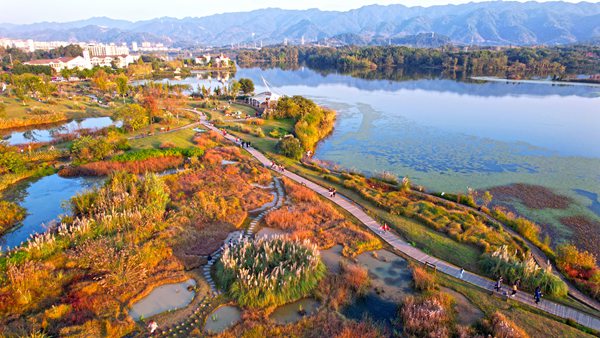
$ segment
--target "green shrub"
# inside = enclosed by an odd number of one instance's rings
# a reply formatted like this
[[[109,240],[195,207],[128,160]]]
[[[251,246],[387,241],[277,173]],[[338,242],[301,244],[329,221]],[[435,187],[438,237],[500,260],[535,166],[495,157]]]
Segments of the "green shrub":
[[[285,156],[293,159],[298,160],[303,156],[304,151],[301,144],[299,140],[293,137],[286,137],[277,143],[277,148],[280,153]]]

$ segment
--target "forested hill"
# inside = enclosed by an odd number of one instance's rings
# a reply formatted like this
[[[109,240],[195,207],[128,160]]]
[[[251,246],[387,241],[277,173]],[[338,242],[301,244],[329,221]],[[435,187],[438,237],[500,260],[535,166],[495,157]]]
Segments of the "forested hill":
[[[135,22],[105,18],[96,18],[66,23],[41,23],[25,25],[0,24],[0,36],[49,40],[93,40],[105,42],[158,41],[175,45],[195,44],[221,46],[238,43],[277,44],[286,40],[291,43],[318,41],[333,39],[341,43],[378,44],[386,43],[399,44],[422,44],[426,36],[433,33],[441,38],[430,42],[437,44],[447,39],[454,44],[477,45],[512,45],[561,44],[596,41],[600,38],[600,3],[532,2],[495,1],[453,5],[422,7],[408,7],[401,5],[382,6],[378,5],[367,6],[346,12],[322,11],[316,9],[302,10],[262,9],[249,12],[219,14],[205,17],[189,17],[181,19],[167,17]],[[190,15],[203,15],[200,3],[190,5]]]

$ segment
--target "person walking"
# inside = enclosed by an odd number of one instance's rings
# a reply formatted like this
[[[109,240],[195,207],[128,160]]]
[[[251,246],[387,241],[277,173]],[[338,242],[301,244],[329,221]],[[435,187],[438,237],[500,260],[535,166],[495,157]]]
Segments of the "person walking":
[[[461,279],[463,279],[463,275],[465,270],[463,269],[465,268],[461,268],[460,270],[459,277]]]
[[[152,320],[151,320],[148,325],[147,327],[151,334],[155,332],[158,328],[158,325],[156,321]]]
[[[535,303],[538,304],[541,300],[542,295],[540,286],[538,286],[535,288],[534,297]]]
[[[497,281],[496,284],[495,288],[497,292],[500,292],[502,288],[502,284],[503,278],[504,277],[500,276]]]
[[[514,282],[512,286],[512,291],[510,296],[513,297],[515,297],[517,293],[518,289],[518,285],[516,281],[515,280],[515,284]]]

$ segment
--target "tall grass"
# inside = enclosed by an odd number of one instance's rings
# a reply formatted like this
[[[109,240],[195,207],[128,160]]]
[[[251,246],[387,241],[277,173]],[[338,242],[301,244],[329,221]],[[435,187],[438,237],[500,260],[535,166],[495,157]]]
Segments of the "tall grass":
[[[220,261],[217,265],[217,280],[240,305],[253,308],[262,308],[273,305],[281,305],[298,299],[308,295],[316,286],[325,273],[325,267],[321,261],[317,247],[307,241],[303,242],[295,241],[281,237],[264,238],[253,241],[245,240],[235,246],[226,248]]]
[[[561,297],[567,294],[568,288],[566,284],[558,277],[552,274],[551,266],[545,269],[540,268],[531,256],[522,260],[515,254],[510,252],[506,245],[490,254],[485,254],[482,260],[482,265],[487,272],[494,276],[502,276],[505,281],[512,283],[520,279],[522,288],[532,291],[539,285],[543,292],[549,295]]]
[[[447,294],[437,293],[439,294],[423,297],[408,296],[405,300],[400,311],[400,316],[402,320],[404,331],[408,336],[423,337],[450,337],[453,329],[452,300]]]
[[[0,234],[7,230],[14,225],[24,219],[26,214],[26,210],[22,207],[12,202],[0,200]]]

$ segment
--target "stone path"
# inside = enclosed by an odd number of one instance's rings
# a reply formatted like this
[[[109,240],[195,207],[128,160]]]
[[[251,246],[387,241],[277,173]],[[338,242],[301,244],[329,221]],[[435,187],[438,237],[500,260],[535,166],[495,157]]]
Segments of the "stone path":
[[[270,207],[260,212],[251,222],[247,230],[238,240],[242,238],[249,238],[253,236],[255,231],[256,226],[264,217],[269,212],[282,206],[283,200],[283,189],[278,178],[273,179],[276,191],[275,198]],[[203,268],[203,275],[210,287],[212,292],[216,296],[222,293],[218,290],[211,274],[211,268],[218,260],[221,257],[223,250],[228,243],[224,243],[221,247],[211,254],[211,258]]]
[[[360,206],[348,199],[338,194],[337,197],[331,198],[327,189],[307,179],[289,171],[280,172],[284,176],[298,183],[302,184],[326,198],[332,201],[353,215],[372,231],[397,250],[424,264],[426,263],[434,265],[437,270],[448,275],[456,277],[460,276],[460,268],[449,263],[426,254],[420,250],[412,246],[397,235],[391,232],[380,233],[381,225],[366,213]],[[584,326],[600,331],[600,318],[595,317],[569,307],[550,301],[542,300],[539,304],[535,304],[532,294],[520,292],[512,299],[544,311],[562,318],[571,319]],[[469,283],[487,290],[493,290],[494,281],[470,272],[465,271],[462,279]],[[259,151],[251,147],[246,149],[249,153],[265,166],[269,167],[272,161]],[[210,123],[203,121],[204,126],[212,130],[221,131]],[[235,137],[227,133],[226,138],[235,143]],[[503,290],[510,290],[510,286],[504,285]]]

